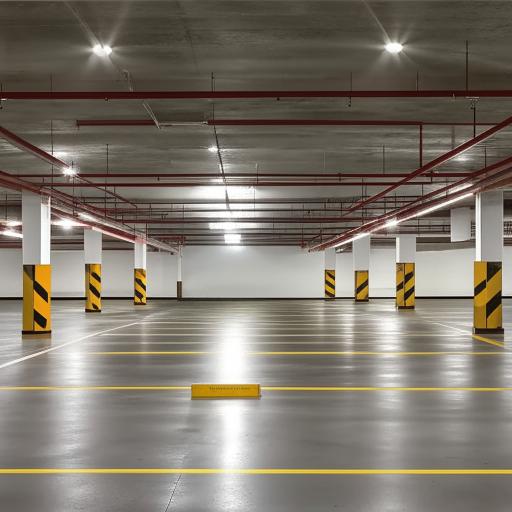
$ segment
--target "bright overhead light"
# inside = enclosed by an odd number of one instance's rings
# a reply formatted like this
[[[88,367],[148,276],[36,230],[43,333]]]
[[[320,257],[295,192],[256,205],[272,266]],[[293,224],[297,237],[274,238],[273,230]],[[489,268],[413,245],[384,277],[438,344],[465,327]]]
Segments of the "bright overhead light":
[[[86,213],[79,213],[78,215],[85,220],[92,221],[96,220],[95,219],[93,216]]]
[[[396,54],[400,53],[403,49],[403,45],[397,42],[389,42],[385,47],[386,51],[390,52],[388,53]]]
[[[216,146],[210,146],[209,148],[208,146],[208,151],[212,153],[217,153],[218,151],[218,147]]]
[[[392,219],[388,221],[387,221],[385,225],[385,227],[390,228],[397,226],[399,222],[397,219]]]
[[[18,238],[23,238],[23,234],[22,233],[11,230],[4,230],[0,232],[3,234],[3,235]]]
[[[16,227],[22,225],[22,222],[18,220],[10,220],[6,222],[6,225],[9,227]]]
[[[231,230],[238,229],[241,227],[238,223],[232,222],[211,222],[213,223],[209,223],[209,229],[212,230]]]
[[[55,151],[53,154],[54,157],[59,159],[64,158],[65,158],[70,155],[65,151]]]
[[[241,241],[241,234],[227,233],[225,234],[224,235],[224,239],[226,244],[239,244]]]
[[[76,174],[76,170],[72,167],[64,167],[62,170],[63,174],[67,176],[72,176]]]
[[[109,56],[112,52],[112,48],[110,46],[106,45],[96,44],[93,48],[93,52],[97,55],[103,57]]]
[[[61,227],[65,229],[69,229],[73,227],[80,226],[81,226],[81,224],[71,219],[60,219],[62,220],[54,221],[53,224]]]
[[[473,196],[472,192],[465,194],[456,198],[449,200],[434,206],[428,208],[410,216],[399,220],[401,222],[425,215],[434,211],[438,210],[469,197]]]

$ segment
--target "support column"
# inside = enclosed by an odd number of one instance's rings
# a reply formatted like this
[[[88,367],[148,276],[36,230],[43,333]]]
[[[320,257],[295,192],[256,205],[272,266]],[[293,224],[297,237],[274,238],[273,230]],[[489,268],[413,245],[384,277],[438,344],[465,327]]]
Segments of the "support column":
[[[410,235],[398,235],[396,238],[396,307],[399,309],[415,309],[415,267],[416,245],[416,235],[412,234]]]
[[[476,256],[474,266],[474,332],[478,334],[491,333],[503,333],[502,320],[502,268],[503,246],[503,191],[490,191],[477,194],[475,209],[476,231]]]
[[[51,333],[51,273],[50,256],[51,222],[50,216],[51,210],[49,198],[27,192],[22,192],[22,212],[23,234],[22,250],[23,256],[23,310],[22,331],[23,335],[34,335],[43,334],[47,335]]]
[[[369,235],[357,239],[352,242],[353,263],[355,278],[355,292],[354,294],[356,302],[367,302],[369,299],[369,272],[370,250],[370,236]]]
[[[84,250],[85,272],[85,295],[86,299],[85,306],[85,311],[89,313],[94,312],[101,312],[102,307],[101,302],[101,275],[102,253],[102,233],[92,228],[84,228]]]
[[[177,253],[177,299],[180,300],[182,299],[182,248],[181,245]]]
[[[134,247],[134,305],[146,305],[146,286],[147,282],[146,269],[146,255],[147,245],[143,242],[135,242]]]
[[[324,250],[324,299],[335,299],[335,280],[336,258],[336,253],[334,248]]]

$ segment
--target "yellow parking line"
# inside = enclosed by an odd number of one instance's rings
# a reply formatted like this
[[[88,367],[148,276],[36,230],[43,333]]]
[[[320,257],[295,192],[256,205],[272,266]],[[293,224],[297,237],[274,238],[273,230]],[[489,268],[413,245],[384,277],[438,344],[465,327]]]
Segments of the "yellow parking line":
[[[65,474],[78,475],[102,475],[106,474],[119,475],[151,475],[174,474],[197,475],[476,475],[480,476],[503,475],[512,475],[512,469],[508,468],[491,469],[487,468],[377,468],[270,468],[0,468],[0,474],[5,475],[61,475]]]
[[[497,341],[489,338],[476,335],[473,334],[472,337],[473,338],[479,341],[481,341],[485,343],[500,347],[501,348],[505,348],[505,344],[502,342]]]
[[[507,392],[512,391],[512,387],[410,387],[388,386],[381,387],[375,386],[261,386],[262,391],[303,392],[414,392],[441,392],[452,391],[475,392]],[[0,391],[98,391],[190,391],[190,385],[182,386],[82,386],[64,385],[62,386],[0,386]]]

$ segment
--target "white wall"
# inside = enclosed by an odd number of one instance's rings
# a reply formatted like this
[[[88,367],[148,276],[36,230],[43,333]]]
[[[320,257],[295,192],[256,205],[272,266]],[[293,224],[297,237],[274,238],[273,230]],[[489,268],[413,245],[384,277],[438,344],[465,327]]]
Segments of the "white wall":
[[[207,298],[248,297],[292,297],[303,298],[323,297],[323,272],[324,262],[322,253],[310,253],[294,247],[241,247],[217,246],[213,247],[189,247],[184,249],[183,264],[183,285],[184,297]],[[418,252],[416,266],[416,286],[417,296],[473,296],[473,271],[474,249],[458,249],[445,251]],[[52,251],[52,285],[54,297],[81,297],[84,293],[84,272],[83,253],[79,251]],[[102,273],[104,297],[133,297],[133,251],[104,251]],[[148,257],[148,297],[176,297],[176,257],[165,253],[149,252]],[[372,249],[370,264],[370,296],[375,297],[393,297],[395,286],[395,250],[390,249]],[[22,263],[21,250],[15,249],[0,250],[0,266],[4,271],[0,297],[22,297]],[[353,278],[352,257],[350,253],[337,254],[336,265],[336,297],[353,297]],[[512,295],[512,246],[504,249],[503,295]]]

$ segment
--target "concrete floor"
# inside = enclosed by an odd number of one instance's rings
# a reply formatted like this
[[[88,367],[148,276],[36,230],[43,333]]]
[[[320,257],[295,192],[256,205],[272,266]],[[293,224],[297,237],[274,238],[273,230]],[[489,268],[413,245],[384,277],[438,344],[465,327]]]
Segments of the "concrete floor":
[[[511,474],[481,474],[488,470],[512,469],[512,358],[507,348],[471,337],[471,300],[419,300],[416,311],[395,311],[393,301],[379,300],[357,305],[348,300],[318,301],[153,301],[137,309],[127,301],[105,301],[102,315],[84,315],[82,301],[55,301],[53,307],[53,339],[20,341],[20,302],[0,302],[0,472],[0,510],[50,512],[109,511],[332,511],[509,511],[512,500]],[[293,389],[263,390],[262,400],[191,401],[188,389],[158,389],[163,386],[188,386],[194,382],[252,382]],[[305,474],[203,474],[189,474],[187,470],[202,469],[303,469]],[[121,475],[119,469],[168,469],[167,473]],[[505,328],[512,333],[512,302],[505,301]],[[396,470],[434,470],[434,474],[395,475]],[[112,469],[108,474],[77,474],[76,469]],[[317,469],[350,470],[348,474],[310,474]],[[444,468],[460,472],[472,468],[480,474],[438,474]],[[356,470],[385,470],[383,474],[354,474]],[[55,469],[57,474],[33,474],[43,468]],[[326,352],[330,354],[290,354],[290,352]],[[151,389],[126,389],[135,386],[155,386]],[[22,467],[29,474],[12,474]],[[114,352],[145,352],[141,354],[118,354]],[[16,386],[35,386],[22,391]],[[180,351],[188,354],[161,354]]]

